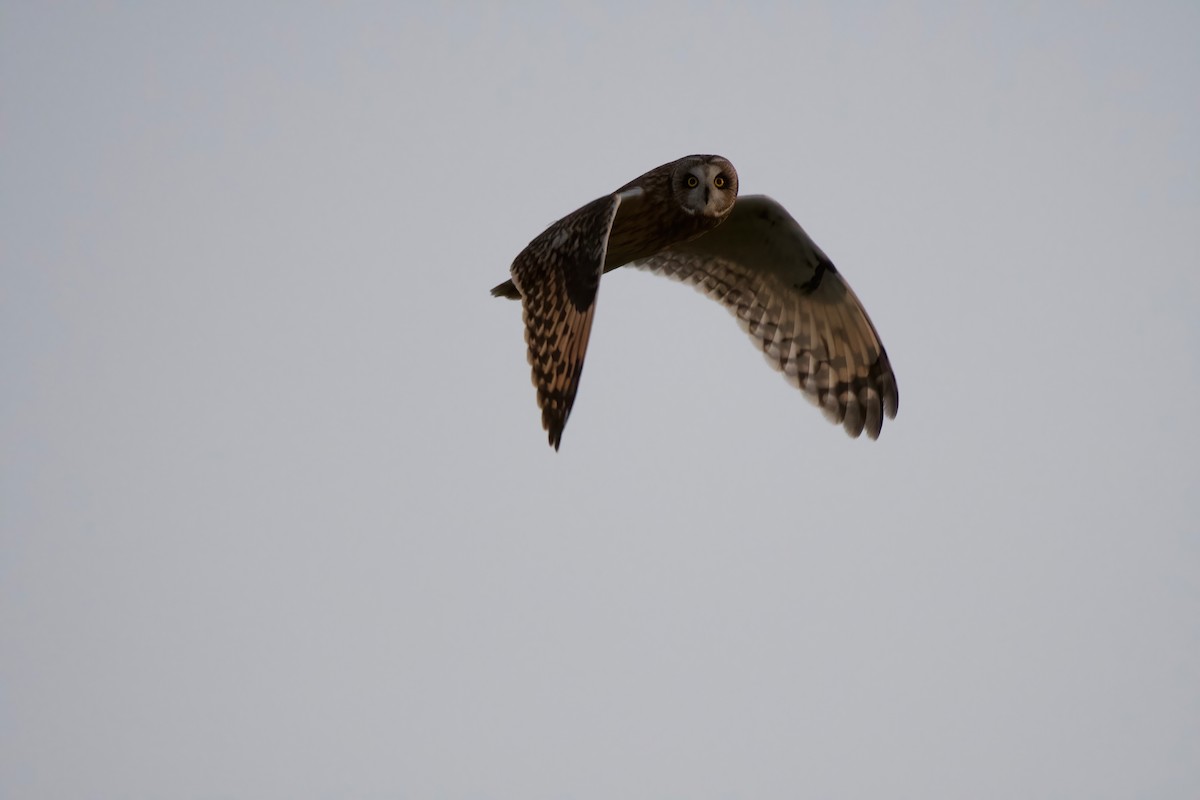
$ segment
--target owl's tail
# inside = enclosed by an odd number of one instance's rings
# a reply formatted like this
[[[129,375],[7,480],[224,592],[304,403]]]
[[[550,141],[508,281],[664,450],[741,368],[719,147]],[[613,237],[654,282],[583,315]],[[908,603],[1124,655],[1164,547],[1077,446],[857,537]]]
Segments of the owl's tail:
[[[509,280],[491,289],[491,294],[494,296],[517,300],[521,300],[521,295],[512,280]]]

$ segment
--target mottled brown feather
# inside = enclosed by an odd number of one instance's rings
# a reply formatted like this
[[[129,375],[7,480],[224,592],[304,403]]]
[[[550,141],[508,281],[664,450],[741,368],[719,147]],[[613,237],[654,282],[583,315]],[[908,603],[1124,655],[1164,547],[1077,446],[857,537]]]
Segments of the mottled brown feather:
[[[596,200],[555,223],[531,242],[515,259],[512,266],[513,283],[522,300],[529,361],[544,428],[548,431],[549,441],[557,449],[577,392],[594,313],[596,292],[603,268],[609,232],[620,201],[615,195]]]
[[[898,388],[887,354],[861,303],[827,257],[782,207],[767,197],[741,197],[723,225],[689,242],[677,244],[633,265],[690,284],[727,307],[751,337],[758,341],[769,363],[795,385],[834,422],[842,425],[848,435],[878,437],[885,417],[894,418],[898,408]]]
[[[651,170],[610,195],[595,200],[554,223],[528,245],[512,263],[512,279],[491,289],[494,296],[522,300],[529,362],[545,429],[553,446],[557,449],[577,392],[594,313],[597,288],[602,273],[639,258],[650,256],[671,243],[690,240],[721,223],[736,199],[737,177],[732,165],[719,156],[689,156]],[[725,179],[725,186],[711,191],[714,205],[709,207],[710,190],[696,181],[685,189],[703,195],[696,208],[686,208],[678,194],[685,170],[702,167]]]

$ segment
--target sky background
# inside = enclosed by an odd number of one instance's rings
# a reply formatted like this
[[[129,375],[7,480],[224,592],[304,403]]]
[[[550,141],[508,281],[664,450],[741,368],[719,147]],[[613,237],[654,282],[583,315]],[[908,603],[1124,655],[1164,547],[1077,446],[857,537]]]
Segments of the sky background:
[[[5,3],[0,8],[0,790],[4,798],[1015,798],[1195,798],[1200,790],[1200,475],[1200,4],[1174,3],[679,4],[152,3]],[[519,306],[488,296],[517,253],[550,222],[655,166],[692,152],[722,153],[738,167],[743,193],[767,193],[787,207],[838,265],[876,322],[899,378],[900,413],[876,442],[849,439],[766,366],[727,312],[688,288],[625,269],[605,276],[580,394],[558,454],[546,445],[525,358]]]

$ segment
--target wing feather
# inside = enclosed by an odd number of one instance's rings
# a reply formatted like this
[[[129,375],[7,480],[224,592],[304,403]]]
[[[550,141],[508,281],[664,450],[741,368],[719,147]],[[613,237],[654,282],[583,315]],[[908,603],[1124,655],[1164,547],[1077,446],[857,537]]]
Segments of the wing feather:
[[[557,449],[577,392],[595,309],[595,299],[606,256],[610,232],[622,195],[610,195],[595,200],[553,224],[531,242],[515,259],[512,266],[512,282],[522,301],[528,356],[544,429],[548,431],[549,441]],[[503,283],[492,292],[507,296]]]
[[[894,418],[898,409],[898,389],[888,356],[863,306],[828,258],[779,204],[764,196],[740,197],[728,219],[720,226],[694,240],[672,246],[633,265],[690,284],[727,307],[750,336],[759,342],[767,361],[853,438],[865,433],[874,440],[881,431],[884,417]]]

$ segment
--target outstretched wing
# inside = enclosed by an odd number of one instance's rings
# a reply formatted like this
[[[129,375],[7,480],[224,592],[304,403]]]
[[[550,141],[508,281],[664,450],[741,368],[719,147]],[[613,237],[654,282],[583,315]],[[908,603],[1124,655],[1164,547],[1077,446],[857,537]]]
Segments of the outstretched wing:
[[[557,449],[577,391],[593,318],[597,288],[604,266],[610,230],[623,195],[610,195],[596,200],[554,223],[528,245],[514,260],[511,271],[513,283],[522,300],[529,360],[544,428],[548,431],[550,443]],[[501,293],[504,283],[492,293]]]
[[[760,342],[767,360],[853,438],[865,431],[872,440],[880,434],[884,415],[894,419],[898,405],[897,385],[886,351],[860,302],[827,257],[779,204],[764,196],[740,197],[727,221],[695,240],[672,246],[633,265],[688,283],[725,305],[753,338]]]

